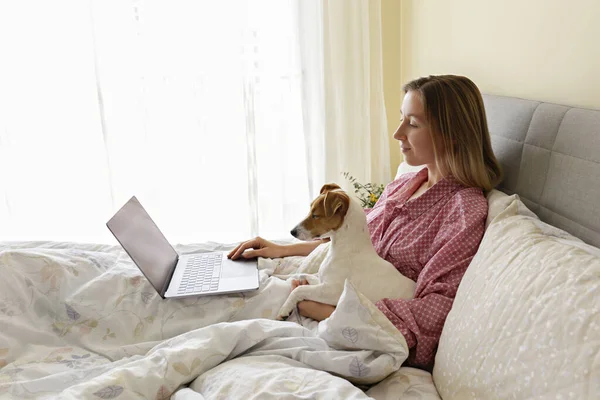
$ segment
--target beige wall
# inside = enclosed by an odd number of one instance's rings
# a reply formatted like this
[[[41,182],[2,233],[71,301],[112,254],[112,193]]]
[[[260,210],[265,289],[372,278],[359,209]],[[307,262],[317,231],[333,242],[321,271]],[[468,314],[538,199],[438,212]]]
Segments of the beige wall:
[[[583,107],[600,109],[600,0],[382,0],[382,15],[384,58],[384,85],[389,129],[397,122],[401,83],[419,76],[448,73],[465,75],[471,78],[484,93],[505,95]],[[396,143],[391,145],[392,170],[401,162]],[[400,71],[400,80],[393,76],[392,71]]]
[[[394,177],[402,156],[400,150],[399,143],[395,140],[392,137],[399,121],[399,112],[401,105],[402,98],[401,93],[402,80],[401,69],[401,0],[382,0],[382,38],[384,93],[388,128],[390,143],[390,156],[392,177]]]

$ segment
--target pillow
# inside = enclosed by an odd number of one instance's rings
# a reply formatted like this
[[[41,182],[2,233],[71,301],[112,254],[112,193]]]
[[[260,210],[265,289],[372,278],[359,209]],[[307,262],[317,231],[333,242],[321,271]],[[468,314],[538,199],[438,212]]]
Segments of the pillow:
[[[406,162],[402,161],[399,166],[397,170],[397,173],[394,179],[398,179],[400,176],[406,173],[412,172],[416,172],[420,170],[425,167],[424,165],[418,166],[411,166],[406,163]]]
[[[510,196],[496,189],[492,189],[487,195],[486,197],[488,204],[488,214],[485,226],[487,229],[491,222],[513,202],[514,200],[520,198],[515,194]]]
[[[435,385],[443,399],[480,398],[484,399],[535,398],[594,398],[600,391],[600,249],[587,245],[578,239],[539,220],[518,198],[514,198],[508,207],[495,217],[488,228],[477,252],[463,278],[442,332],[433,373]]]

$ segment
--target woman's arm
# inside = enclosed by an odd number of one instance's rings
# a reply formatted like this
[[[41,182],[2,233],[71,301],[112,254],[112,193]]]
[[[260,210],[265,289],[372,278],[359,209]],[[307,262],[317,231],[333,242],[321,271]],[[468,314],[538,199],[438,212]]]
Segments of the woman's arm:
[[[317,247],[321,244],[330,241],[329,237],[324,239],[320,239],[303,242],[286,245],[286,252],[285,256],[307,256]]]
[[[329,238],[322,239],[285,245],[281,245],[271,242],[260,237],[255,238],[241,243],[228,254],[228,258],[235,260],[241,257],[245,259],[258,257],[273,258],[278,258],[290,256],[306,256],[312,252],[317,247],[321,244],[329,241]]]
[[[332,314],[336,307],[330,305],[308,300],[304,300],[297,303],[298,311],[302,316],[306,317],[311,318],[317,321],[321,321],[327,318]],[[309,284],[307,280],[292,280],[292,290],[296,289],[298,286],[305,285]]]
[[[328,304],[325,304],[308,300],[304,300],[299,302],[297,306],[299,314],[305,317],[311,318],[317,321],[321,321],[327,318],[329,318],[335,309],[335,307]]]

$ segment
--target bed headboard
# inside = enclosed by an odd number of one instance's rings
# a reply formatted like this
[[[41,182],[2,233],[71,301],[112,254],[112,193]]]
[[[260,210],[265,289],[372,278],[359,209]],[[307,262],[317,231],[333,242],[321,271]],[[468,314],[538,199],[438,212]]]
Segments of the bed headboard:
[[[600,110],[583,109],[516,98],[491,95],[483,95],[493,149],[504,170],[505,177],[498,189],[510,194],[517,193],[525,204],[544,221],[568,232],[595,246],[600,248]]]

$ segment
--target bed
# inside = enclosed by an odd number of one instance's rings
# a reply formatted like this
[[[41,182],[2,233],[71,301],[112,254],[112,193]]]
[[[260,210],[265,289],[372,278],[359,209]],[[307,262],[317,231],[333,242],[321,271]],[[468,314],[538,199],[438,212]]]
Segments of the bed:
[[[273,320],[289,291],[289,283],[279,277],[296,272],[315,272],[328,247],[320,246],[312,259],[297,257],[259,261],[261,285],[258,292],[163,301],[119,246],[54,242],[0,242],[0,398],[122,399],[307,398],[380,399],[551,398],[592,398],[600,392],[600,250],[600,183],[600,112],[513,98],[488,95],[484,98],[494,150],[507,174],[503,184],[489,196],[488,228],[480,249],[462,282],[442,336],[433,374],[402,366],[408,351],[403,337],[376,308],[348,283],[334,315],[319,324],[294,314],[287,322]],[[175,246],[181,254],[233,248],[233,244],[205,243]],[[524,320],[515,315],[529,315],[534,308],[538,317]],[[566,274],[561,282],[558,270]]]

